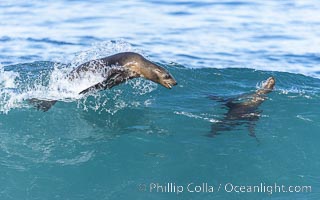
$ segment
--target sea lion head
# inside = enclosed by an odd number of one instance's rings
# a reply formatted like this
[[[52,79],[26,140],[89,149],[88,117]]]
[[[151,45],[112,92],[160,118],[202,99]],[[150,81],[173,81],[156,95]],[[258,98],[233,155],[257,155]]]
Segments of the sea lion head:
[[[273,77],[269,77],[264,83],[262,87],[265,89],[273,90],[275,83],[275,78]]]
[[[155,66],[149,66],[149,68],[143,76],[148,79],[154,82],[158,83],[167,88],[170,89],[174,86],[178,84],[177,83],[176,81],[170,73],[165,69],[157,65],[153,64]]]
[[[176,80],[173,77],[167,70],[160,66],[148,60],[142,56],[138,54],[132,54],[131,56],[132,60],[129,65],[126,66],[135,74],[135,76],[143,77],[156,83],[160,84],[165,87],[169,89],[170,89],[177,84]]]
[[[265,94],[269,93],[274,89],[275,83],[275,78],[273,77],[269,77],[262,85],[261,89],[259,89],[257,93],[260,94]]]

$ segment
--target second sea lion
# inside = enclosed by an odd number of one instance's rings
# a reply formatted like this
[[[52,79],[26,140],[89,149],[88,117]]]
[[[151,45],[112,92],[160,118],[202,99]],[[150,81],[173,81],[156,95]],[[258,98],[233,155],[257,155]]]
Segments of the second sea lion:
[[[256,121],[258,120],[260,115],[262,111],[258,109],[261,104],[267,99],[267,94],[271,92],[274,88],[275,84],[275,77],[269,77],[262,85],[262,87],[252,94],[246,95],[242,95],[239,97],[226,99],[219,97],[214,96],[210,96],[209,98],[217,101],[224,102],[224,105],[228,108],[228,112],[226,113],[224,118],[220,121],[216,123],[212,124],[211,133],[207,136],[213,136],[218,134],[218,132],[231,130],[237,126],[242,125],[246,125],[248,128],[251,136],[255,136],[254,126]]]

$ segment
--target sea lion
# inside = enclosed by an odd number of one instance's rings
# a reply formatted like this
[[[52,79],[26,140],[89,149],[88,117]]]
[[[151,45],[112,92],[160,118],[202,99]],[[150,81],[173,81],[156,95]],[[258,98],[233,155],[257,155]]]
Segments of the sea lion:
[[[73,80],[77,78],[81,77],[82,74],[89,72],[98,72],[105,80],[87,88],[78,94],[83,94],[92,91],[102,90],[106,89],[110,89],[113,87],[130,79],[141,77],[150,80],[163,86],[169,89],[178,84],[173,77],[167,70],[152,62],[148,60],[141,55],[137,53],[131,52],[122,52],[124,53],[119,53],[103,58],[95,60],[90,61],[82,64],[73,70],[67,75],[69,80]],[[37,108],[44,111],[50,110],[48,109],[58,101],[54,100],[39,100],[34,98],[29,100]]]
[[[88,88],[80,92],[79,94],[82,94],[92,90],[109,89],[130,79],[141,77],[150,80],[163,86],[169,89],[178,84],[170,73],[165,69],[148,60],[139,54],[132,52],[123,52],[107,57],[87,62],[81,65],[69,73],[68,77],[71,80],[75,78],[88,71],[98,71],[106,79],[102,82]]]
[[[267,99],[267,94],[271,92],[274,88],[275,84],[275,77],[270,77],[261,85],[263,86],[253,94],[249,94],[239,96],[241,97],[225,99],[220,97],[213,96],[209,96],[210,99],[216,100],[220,102],[224,102],[224,106],[225,106],[229,109],[224,118],[220,121],[216,123],[212,124],[211,132],[208,136],[212,137],[218,134],[218,132],[231,130],[237,126],[244,125],[248,127],[249,131],[249,135],[255,137],[255,133],[254,128],[256,121],[258,121],[259,117],[262,112],[261,110],[258,110],[259,106]]]

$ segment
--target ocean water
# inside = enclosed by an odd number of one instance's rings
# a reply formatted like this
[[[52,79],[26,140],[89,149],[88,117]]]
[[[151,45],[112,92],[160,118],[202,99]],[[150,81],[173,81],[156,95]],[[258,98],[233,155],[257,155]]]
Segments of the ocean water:
[[[316,0],[270,0],[266,1],[248,0],[202,0],[198,1],[178,0],[87,1],[81,0],[31,1],[14,1],[0,0],[0,199],[10,200],[61,199],[218,199],[320,199],[320,154],[318,145],[320,125],[320,52],[320,3]],[[176,79],[179,84],[170,90],[144,79],[134,79],[108,90],[86,95],[77,95],[80,91],[102,79],[98,74],[90,74],[79,81],[70,81],[64,77],[74,68],[87,61],[125,51],[137,52],[167,69]],[[210,137],[213,127],[223,120],[228,110],[221,101],[211,100],[210,96],[229,98],[248,93],[254,93],[270,75],[276,78],[276,87],[258,109],[260,113],[259,121],[255,121],[255,137],[249,135],[249,130],[244,124]],[[27,101],[32,98],[60,100],[47,112],[38,111]]]

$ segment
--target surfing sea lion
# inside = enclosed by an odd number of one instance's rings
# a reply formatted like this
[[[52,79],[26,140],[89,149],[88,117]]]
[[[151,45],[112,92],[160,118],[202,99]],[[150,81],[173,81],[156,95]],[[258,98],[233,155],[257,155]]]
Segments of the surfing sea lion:
[[[79,93],[82,94],[92,90],[109,89],[130,79],[141,77],[150,80],[163,86],[170,89],[177,83],[171,74],[165,69],[148,60],[139,54],[132,52],[123,52],[107,57],[87,62],[81,65],[72,71],[69,75],[69,79],[71,80],[79,76],[83,73],[90,71],[94,72],[98,71],[106,79],[102,82],[87,88]]]
[[[103,81],[91,86],[86,89],[81,91],[79,94],[84,94],[91,91],[95,91],[100,90],[109,89],[130,79],[141,77],[150,80],[163,86],[169,89],[178,84],[173,77],[167,70],[152,62],[148,60],[141,55],[137,53],[131,52],[123,52],[103,58],[95,60],[90,61],[80,65],[69,73],[68,76],[69,80],[73,80],[88,72],[99,73],[104,79]],[[28,100],[37,108],[41,110],[46,111],[50,109],[50,107],[56,103],[56,100],[47,101],[35,99]]]
[[[218,132],[231,130],[237,126],[244,125],[248,127],[250,133],[249,135],[255,137],[255,133],[254,128],[256,121],[258,121],[260,115],[262,111],[258,109],[261,104],[267,99],[267,94],[271,92],[274,88],[275,84],[275,77],[269,77],[263,84],[261,88],[257,90],[254,94],[244,95],[239,96],[241,97],[225,99],[220,97],[212,96],[208,97],[223,103],[229,109],[224,118],[220,121],[216,123],[212,124],[211,133],[207,136],[213,136],[218,134]]]

